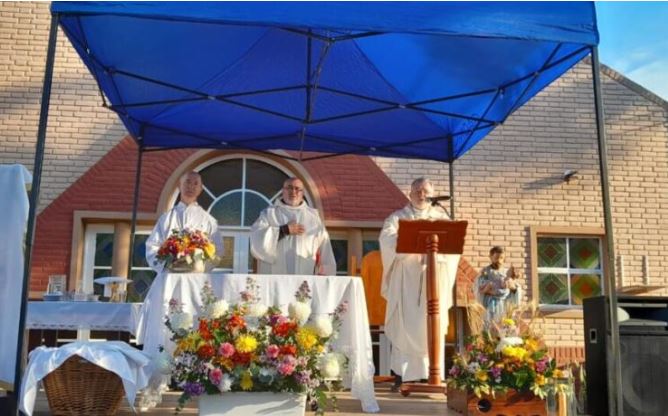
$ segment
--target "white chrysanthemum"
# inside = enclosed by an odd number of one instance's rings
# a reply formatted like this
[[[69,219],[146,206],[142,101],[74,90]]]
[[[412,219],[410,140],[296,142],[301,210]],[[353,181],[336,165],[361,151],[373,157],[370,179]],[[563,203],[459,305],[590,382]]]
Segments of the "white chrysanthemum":
[[[248,315],[248,316],[257,317],[261,317],[267,312],[268,308],[267,306],[261,303],[254,303],[249,306]]]
[[[294,302],[289,304],[288,310],[289,316],[294,319],[295,319],[301,323],[305,322],[311,314],[311,308],[309,304],[302,302]]]
[[[172,360],[171,356],[168,352],[163,350],[154,358],[154,364],[157,371],[162,374],[166,375],[171,374],[172,370]]]
[[[513,336],[511,337],[505,337],[500,340],[499,343],[496,348],[496,352],[498,352],[502,351],[505,347],[509,346],[513,346],[522,345],[524,342],[522,338],[517,336]]]
[[[229,309],[229,303],[225,300],[219,300],[207,306],[205,312],[206,317],[210,319],[217,319],[223,316]]]
[[[319,362],[319,369],[322,375],[326,378],[335,378],[339,376],[340,372],[340,360],[337,354],[332,353],[328,353],[321,358]]]
[[[475,373],[480,369],[480,364],[477,362],[471,362],[473,363],[469,363],[467,367],[467,372],[474,374]]]
[[[190,313],[186,312],[177,312],[170,315],[169,319],[172,329],[176,330],[180,329],[187,330],[191,329],[193,325],[193,317]]]
[[[219,385],[218,384],[218,389],[222,392],[227,392],[231,390],[234,380],[227,372],[226,374],[224,374]]]
[[[330,318],[326,316],[319,316],[313,321],[313,326],[318,336],[323,337],[323,338],[328,337],[332,334],[333,330],[332,322]]]

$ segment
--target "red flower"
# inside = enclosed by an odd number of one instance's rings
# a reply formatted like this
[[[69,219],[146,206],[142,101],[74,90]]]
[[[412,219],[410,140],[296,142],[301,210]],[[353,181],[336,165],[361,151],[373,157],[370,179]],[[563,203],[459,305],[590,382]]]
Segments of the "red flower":
[[[242,365],[248,365],[252,359],[252,353],[244,353],[236,352],[232,357],[232,361],[237,364]]]
[[[293,332],[296,328],[296,324],[297,323],[288,321],[289,322],[280,323],[275,326],[274,325],[273,331],[277,336],[286,337],[292,330]]]
[[[208,344],[203,344],[197,351],[197,353],[198,357],[205,360],[210,358],[214,356],[215,355],[215,351],[214,347]]]
[[[297,349],[295,345],[290,344],[286,344],[286,345],[280,347],[280,353],[283,355],[296,355]]]

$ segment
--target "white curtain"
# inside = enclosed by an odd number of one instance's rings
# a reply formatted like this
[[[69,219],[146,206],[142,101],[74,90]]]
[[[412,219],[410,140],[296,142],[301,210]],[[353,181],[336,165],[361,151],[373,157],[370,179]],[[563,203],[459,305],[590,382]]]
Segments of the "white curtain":
[[[29,203],[26,188],[32,181],[32,176],[24,166],[16,164],[14,165],[0,165],[0,193],[3,197],[2,215],[0,215],[0,228],[2,235],[0,239],[0,339],[4,340],[0,344],[0,381],[9,384],[13,384],[14,376],[18,325],[21,300],[19,296],[22,286],[24,263],[24,252],[25,234],[29,208]]]

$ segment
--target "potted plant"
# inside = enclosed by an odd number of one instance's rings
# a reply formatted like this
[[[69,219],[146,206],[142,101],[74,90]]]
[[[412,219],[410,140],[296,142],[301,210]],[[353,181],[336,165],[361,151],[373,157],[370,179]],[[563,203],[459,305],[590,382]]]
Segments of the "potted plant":
[[[310,288],[304,280],[286,314],[279,307],[263,305],[257,295],[258,287],[253,278],[248,277],[246,291],[241,293],[241,301],[236,305],[217,299],[208,284],[202,290],[203,307],[196,318],[184,311],[177,302],[171,301],[166,324],[171,332],[175,348],[169,362],[172,377],[183,390],[177,410],[181,409],[189,399],[199,397],[200,414],[218,415],[227,414],[304,414],[306,397],[310,399],[320,414],[332,401],[326,394],[337,383],[348,361],[345,356],[332,350],[329,344],[336,335],[347,307],[344,303],[330,314],[323,316],[312,315],[310,305]]]
[[[472,414],[476,412],[499,411],[515,414],[546,414],[545,398],[554,384],[554,379],[564,377],[564,373],[556,367],[556,361],[550,357],[542,337],[532,330],[535,313],[529,323],[523,320],[523,311],[516,309],[498,321],[486,322],[480,331],[467,340],[464,351],[455,355],[452,366],[448,372],[448,406],[464,414]]]

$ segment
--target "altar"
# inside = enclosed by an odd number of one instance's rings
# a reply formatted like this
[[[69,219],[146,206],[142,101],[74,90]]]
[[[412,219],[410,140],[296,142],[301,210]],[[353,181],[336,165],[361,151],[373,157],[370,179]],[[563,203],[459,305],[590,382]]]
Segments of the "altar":
[[[373,379],[374,371],[371,339],[363,284],[360,278],[343,276],[277,275],[257,275],[214,273],[209,274],[165,273],[156,277],[142,307],[136,332],[138,344],[144,344],[144,352],[150,355],[156,355],[160,346],[170,347],[169,331],[164,323],[168,310],[168,303],[172,299],[182,302],[184,312],[195,314],[203,303],[200,292],[206,281],[210,284],[216,296],[231,303],[238,303],[241,298],[240,293],[246,289],[246,281],[249,276],[254,277],[259,287],[259,295],[262,303],[279,306],[283,311],[287,311],[288,304],[294,300],[294,296],[302,282],[308,281],[312,294],[311,305],[312,314],[331,314],[343,301],[349,305],[343,320],[338,338],[333,341],[334,348],[350,357],[348,373],[344,378],[344,386],[350,388],[352,396],[360,400],[363,411],[376,413],[379,409],[374,393]]]

